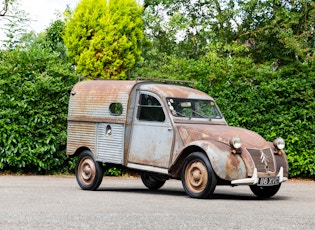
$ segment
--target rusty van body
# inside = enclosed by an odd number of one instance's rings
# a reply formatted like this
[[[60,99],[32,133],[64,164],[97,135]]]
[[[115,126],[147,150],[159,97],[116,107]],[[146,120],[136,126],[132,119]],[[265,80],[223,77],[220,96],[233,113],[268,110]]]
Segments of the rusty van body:
[[[96,190],[102,182],[103,174],[103,165],[127,168],[139,172],[144,185],[150,189],[157,189],[163,186],[167,179],[181,179],[185,191],[191,198],[205,198],[211,195],[217,185],[248,185],[256,196],[266,198],[270,197],[276,194],[282,182],[286,181],[288,177],[288,165],[286,155],[283,149],[285,145],[283,139],[278,138],[272,142],[267,141],[257,133],[241,128],[228,126],[213,98],[206,94],[191,87],[163,82],[96,80],[77,82],[71,91],[69,104],[68,119],[67,157],[78,157],[75,173],[78,184],[83,190]]]

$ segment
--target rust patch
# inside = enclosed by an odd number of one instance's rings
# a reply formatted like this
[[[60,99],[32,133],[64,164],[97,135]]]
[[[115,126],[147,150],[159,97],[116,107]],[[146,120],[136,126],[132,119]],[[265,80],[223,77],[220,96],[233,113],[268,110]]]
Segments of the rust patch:
[[[248,152],[244,149],[242,149],[242,151],[241,156],[244,162],[246,169],[247,173],[247,177],[251,177],[253,175],[253,171],[255,167],[255,166],[251,157]]]
[[[226,180],[232,180],[234,178],[238,178],[238,172],[240,165],[240,161],[238,157],[236,155],[230,154],[227,159],[226,162]]]

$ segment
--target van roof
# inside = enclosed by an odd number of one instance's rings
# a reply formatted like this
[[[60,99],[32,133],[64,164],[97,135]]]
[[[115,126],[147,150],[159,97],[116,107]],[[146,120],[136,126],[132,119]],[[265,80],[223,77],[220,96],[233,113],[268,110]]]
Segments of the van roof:
[[[137,89],[152,92],[161,97],[186,98],[195,98],[208,100],[212,98],[205,93],[187,86],[166,83],[142,81],[120,80],[90,80],[86,81],[78,82],[73,88],[70,95],[70,98],[68,114],[68,120],[72,120],[83,121],[81,120],[97,121],[102,122],[106,117],[106,120],[111,119],[116,122],[125,122],[127,117],[127,112],[129,101],[133,95],[133,89]],[[123,109],[122,114],[116,116],[110,112],[109,108],[112,103],[121,104]]]
[[[209,95],[205,93],[190,87],[182,85],[167,84],[159,83],[151,83],[147,82],[139,86],[139,89],[153,92],[162,97],[184,98],[199,99],[203,99],[207,100],[212,99]]]

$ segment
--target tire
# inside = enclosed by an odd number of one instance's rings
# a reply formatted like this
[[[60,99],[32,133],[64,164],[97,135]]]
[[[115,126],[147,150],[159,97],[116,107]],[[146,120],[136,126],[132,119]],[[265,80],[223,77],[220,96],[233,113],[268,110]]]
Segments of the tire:
[[[84,190],[96,190],[100,185],[102,181],[103,177],[103,169],[102,165],[98,162],[95,161],[92,154],[90,150],[86,150],[79,154],[79,155],[75,170],[76,179],[80,187]]]
[[[182,169],[181,178],[184,190],[190,197],[195,198],[201,199],[206,198],[213,194],[217,183],[217,179],[210,162],[207,156],[200,152],[194,152],[186,158]]]
[[[149,189],[152,190],[156,190],[160,188],[165,184],[166,180],[164,179],[160,179],[156,177],[150,175],[146,173],[142,173],[141,176],[142,181],[145,186]]]
[[[269,198],[275,195],[279,190],[281,186],[281,184],[277,185],[271,186],[259,186],[255,185],[249,186],[252,192],[259,198]]]

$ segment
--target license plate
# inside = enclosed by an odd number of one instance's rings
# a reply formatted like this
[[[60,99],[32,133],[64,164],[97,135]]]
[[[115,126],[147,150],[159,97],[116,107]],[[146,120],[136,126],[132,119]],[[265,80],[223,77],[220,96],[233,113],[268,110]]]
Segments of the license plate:
[[[265,178],[258,178],[258,182],[257,185],[260,186],[269,186],[278,185],[279,183],[279,177],[267,177]]]

